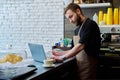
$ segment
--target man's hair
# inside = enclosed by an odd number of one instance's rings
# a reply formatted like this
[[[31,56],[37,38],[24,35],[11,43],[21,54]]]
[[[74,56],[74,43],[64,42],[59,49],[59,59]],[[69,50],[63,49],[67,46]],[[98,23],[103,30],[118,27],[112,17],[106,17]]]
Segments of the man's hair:
[[[79,5],[75,3],[70,3],[70,5],[69,3],[65,9],[64,13],[65,15],[68,10],[72,10],[74,13],[78,8],[81,12],[81,14],[83,14],[81,9]]]

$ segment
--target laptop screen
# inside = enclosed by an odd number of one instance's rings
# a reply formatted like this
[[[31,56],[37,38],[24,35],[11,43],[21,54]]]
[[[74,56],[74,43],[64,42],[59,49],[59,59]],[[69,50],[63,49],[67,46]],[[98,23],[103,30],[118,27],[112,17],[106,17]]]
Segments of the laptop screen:
[[[43,45],[40,44],[28,43],[29,48],[31,52],[32,57],[35,61],[42,62],[43,64],[43,60],[46,59],[46,55],[44,50]]]

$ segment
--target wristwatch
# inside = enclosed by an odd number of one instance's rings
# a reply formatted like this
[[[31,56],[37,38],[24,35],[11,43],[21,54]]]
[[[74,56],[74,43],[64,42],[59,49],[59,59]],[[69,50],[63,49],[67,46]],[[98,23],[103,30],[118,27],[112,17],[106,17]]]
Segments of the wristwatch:
[[[66,60],[66,56],[64,55],[60,56],[60,58],[63,58],[61,59]]]

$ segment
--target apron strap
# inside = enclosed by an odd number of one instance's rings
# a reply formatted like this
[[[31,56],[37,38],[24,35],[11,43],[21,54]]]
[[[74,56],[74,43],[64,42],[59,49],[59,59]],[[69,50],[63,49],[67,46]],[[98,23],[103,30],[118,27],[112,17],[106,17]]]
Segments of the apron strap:
[[[83,26],[87,19],[86,17],[83,23],[82,23],[79,30],[78,35],[78,37]]]

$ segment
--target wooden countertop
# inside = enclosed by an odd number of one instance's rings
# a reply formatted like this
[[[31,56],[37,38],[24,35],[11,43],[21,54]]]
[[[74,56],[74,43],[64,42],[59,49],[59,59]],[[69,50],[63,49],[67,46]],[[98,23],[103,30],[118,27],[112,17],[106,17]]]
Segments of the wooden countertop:
[[[56,70],[60,68],[70,64],[75,61],[75,60],[74,56],[73,58],[71,58],[67,60],[63,61],[65,62],[60,63],[56,63],[55,66],[56,67],[46,68],[48,67],[43,67],[43,64],[36,62],[35,65],[37,66],[38,70],[36,70],[34,74],[26,78],[28,80],[36,80],[40,79],[48,74],[50,74],[54,72]]]
[[[4,80],[9,80],[7,79],[12,80],[46,80],[46,77],[47,79],[49,75],[51,78],[51,74],[53,76],[57,74],[55,73],[59,74],[57,76],[64,74],[65,72],[69,73],[66,71],[69,71],[74,72],[75,70],[73,69],[76,69],[75,64],[76,66],[76,61],[75,57],[73,57],[71,58],[66,60],[60,63],[55,63],[55,66],[53,67],[45,67],[44,68],[43,63],[32,61],[34,60],[28,61],[27,60],[27,64],[34,64],[36,66],[37,70],[28,74],[22,75],[23,76],[18,76],[13,78],[9,76],[7,77],[6,75],[5,76],[6,76]],[[28,68],[25,68],[28,66],[23,66],[22,68],[21,66],[21,71]],[[0,72],[1,74],[3,75],[0,77],[0,79],[5,75],[3,74]],[[5,74],[8,74],[10,74],[6,72]],[[15,75],[17,74],[13,74],[11,75]],[[62,71],[62,73],[58,73],[61,72]],[[73,73],[72,75],[74,75]],[[51,79],[53,79],[52,77]],[[70,66],[72,67],[69,67]]]

